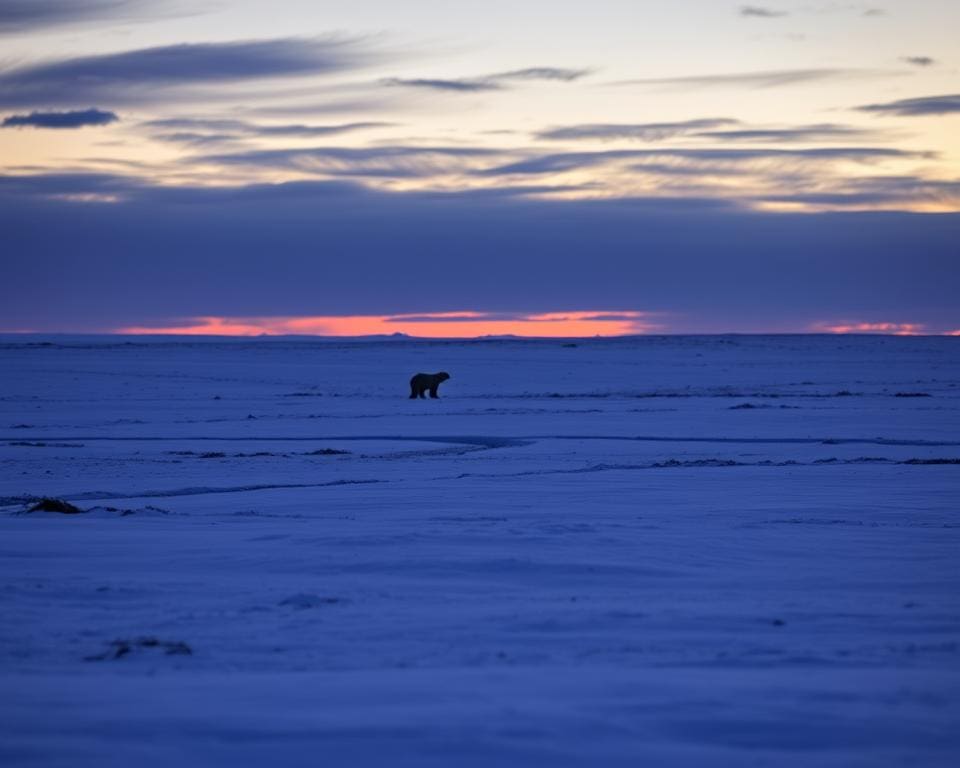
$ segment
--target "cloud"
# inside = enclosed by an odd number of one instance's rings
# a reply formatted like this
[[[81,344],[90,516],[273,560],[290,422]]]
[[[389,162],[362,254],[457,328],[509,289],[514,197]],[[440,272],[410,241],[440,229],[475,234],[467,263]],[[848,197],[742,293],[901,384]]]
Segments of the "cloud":
[[[384,85],[457,92],[474,92],[499,90],[503,87],[495,82],[487,80],[451,79],[431,79],[419,78],[415,79],[397,78],[386,78],[381,81]]]
[[[625,124],[580,124],[553,128],[536,133],[536,138],[548,140],[606,140],[629,139],[647,141],[658,141],[693,132],[738,124],[737,120],[726,118],[709,118],[677,122]]]
[[[862,111],[888,115],[907,116],[922,116],[947,114],[960,112],[960,93],[906,99],[890,102],[867,105],[856,108]]]
[[[356,122],[324,125],[290,124],[262,124],[239,120],[226,119],[171,118],[146,121],[142,126],[151,130],[153,139],[168,142],[198,145],[220,143],[238,139],[283,137],[300,138],[319,138],[378,128],[394,126],[394,123],[375,121]]]
[[[79,331],[161,323],[168,318],[290,317],[323,315],[398,315],[464,311],[545,314],[568,310],[669,313],[669,331],[801,330],[824,318],[880,318],[904,318],[936,328],[960,328],[955,292],[960,276],[955,244],[960,240],[960,215],[932,216],[900,213],[762,214],[729,207],[696,207],[688,201],[605,200],[551,201],[452,194],[382,193],[343,183],[264,185],[239,189],[157,188],[135,180],[104,176],[72,178],[60,176],[0,180],[0,229],[4,234],[4,279],[0,284],[0,328]],[[118,202],[105,204],[70,203],[101,192],[118,195]]]
[[[500,150],[477,147],[422,146],[387,145],[370,147],[324,147],[269,149],[201,156],[194,161],[223,166],[242,166],[256,168],[286,169],[320,175],[351,177],[414,178],[431,176],[441,173],[461,170],[461,161],[498,155]]]
[[[551,80],[567,82],[572,82],[590,74],[593,70],[587,69],[576,69],[549,67],[531,67],[503,72],[488,76],[487,79],[494,80]]]
[[[146,185],[138,178],[105,173],[67,173],[46,173],[0,176],[0,197],[9,196],[25,200],[32,199],[85,201],[90,202],[116,202],[130,197],[142,189],[146,189]]]
[[[71,105],[102,101],[118,104],[134,104],[155,101],[174,90],[182,94],[188,89],[265,79],[323,74],[348,70],[362,66],[371,58],[370,52],[356,40],[288,38],[282,39],[199,44],[184,44],[135,50],[119,53],[72,58],[25,66],[0,72],[0,104],[16,106],[40,104]]]
[[[854,127],[832,124],[820,124],[770,129],[746,128],[729,128],[741,125],[740,121],[728,118],[707,118],[678,122],[627,124],[585,124],[566,126],[545,130],[535,134],[537,138],[549,140],[637,140],[649,142],[659,141],[680,136],[687,136],[717,141],[766,143],[771,142],[786,143],[847,140],[872,136],[874,132]]]
[[[788,16],[788,12],[775,10],[764,7],[749,5],[742,5],[739,9],[739,14],[744,17],[763,18],[776,18]]]
[[[566,172],[618,160],[667,159],[710,162],[741,163],[760,160],[849,161],[867,162],[881,159],[929,157],[929,154],[882,147],[832,147],[826,148],[792,149],[729,149],[725,148],[685,149],[616,150],[593,152],[571,152],[536,156],[515,162],[479,171],[481,175],[541,174]]]
[[[816,124],[789,128],[771,129],[746,129],[707,131],[695,133],[694,136],[717,141],[767,143],[767,142],[784,143],[833,141],[837,140],[846,141],[852,139],[873,136],[873,132],[855,127],[831,124]]]
[[[109,124],[119,120],[118,116],[112,112],[93,108],[85,110],[58,112],[33,112],[29,114],[13,115],[4,118],[0,127],[6,128],[13,127],[26,127],[60,129],[71,129],[89,126],[100,126]]]
[[[506,87],[505,82],[514,81],[552,81],[571,82],[589,74],[592,70],[549,67],[531,67],[469,78],[442,79],[432,78],[387,78],[381,81],[384,85],[428,89],[452,92],[477,92],[502,90]]]
[[[681,88],[731,87],[757,88],[761,89],[796,85],[832,79],[871,78],[890,75],[892,73],[865,70],[822,68],[807,69],[775,70],[661,78],[645,78],[620,81],[612,84],[620,86],[636,85],[647,86],[661,86]]]
[[[143,0],[0,0],[0,33],[20,32],[36,28],[101,19],[109,17],[134,18],[140,15],[149,8],[154,11],[158,3]]]
[[[919,67],[930,67],[937,63],[934,58],[927,56],[904,56],[901,60],[909,64]]]
[[[762,201],[769,203],[786,203],[808,207],[824,207],[832,209],[851,208],[863,208],[897,210],[912,206],[933,206],[939,210],[960,208],[960,180],[935,180],[912,176],[875,176],[831,181],[829,191],[804,191],[766,195]]]

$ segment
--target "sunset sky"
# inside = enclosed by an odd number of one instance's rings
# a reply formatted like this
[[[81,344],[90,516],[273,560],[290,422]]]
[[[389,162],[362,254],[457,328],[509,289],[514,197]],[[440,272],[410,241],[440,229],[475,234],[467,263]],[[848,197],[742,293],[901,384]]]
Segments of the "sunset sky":
[[[825,332],[960,333],[960,60],[956,43],[960,6],[956,0],[731,3],[703,0],[657,3],[632,0],[489,0],[484,3],[280,0],[0,0],[0,260],[0,332],[277,334],[471,336],[498,334],[558,336],[704,332]]]

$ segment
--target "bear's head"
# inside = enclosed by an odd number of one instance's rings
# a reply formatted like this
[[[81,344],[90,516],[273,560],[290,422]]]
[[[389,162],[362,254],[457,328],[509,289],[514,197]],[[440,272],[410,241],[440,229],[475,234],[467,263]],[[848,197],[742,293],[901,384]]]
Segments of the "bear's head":
[[[450,379],[450,375],[446,372],[439,372],[437,375],[438,380],[443,381]]]

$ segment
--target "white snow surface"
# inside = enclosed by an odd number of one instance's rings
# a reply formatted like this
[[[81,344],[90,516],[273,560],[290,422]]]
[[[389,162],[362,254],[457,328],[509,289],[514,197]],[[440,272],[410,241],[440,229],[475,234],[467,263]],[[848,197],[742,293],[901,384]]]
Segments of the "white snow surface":
[[[274,341],[9,340],[0,343],[0,760],[3,766],[855,766],[955,766],[960,756],[960,338],[745,336],[558,341]],[[412,373],[449,370],[438,400],[408,400]],[[24,511],[37,496],[63,498],[88,512],[72,515]]]

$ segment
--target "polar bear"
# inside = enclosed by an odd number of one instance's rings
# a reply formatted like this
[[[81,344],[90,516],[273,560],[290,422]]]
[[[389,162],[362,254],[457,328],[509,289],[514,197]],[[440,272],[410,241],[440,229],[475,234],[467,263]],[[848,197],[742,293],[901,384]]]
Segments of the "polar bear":
[[[418,373],[411,378],[410,382],[411,390],[410,399],[425,398],[425,392],[429,390],[431,398],[438,398],[438,388],[441,383],[449,379],[450,375],[446,372],[441,372],[433,374]]]

